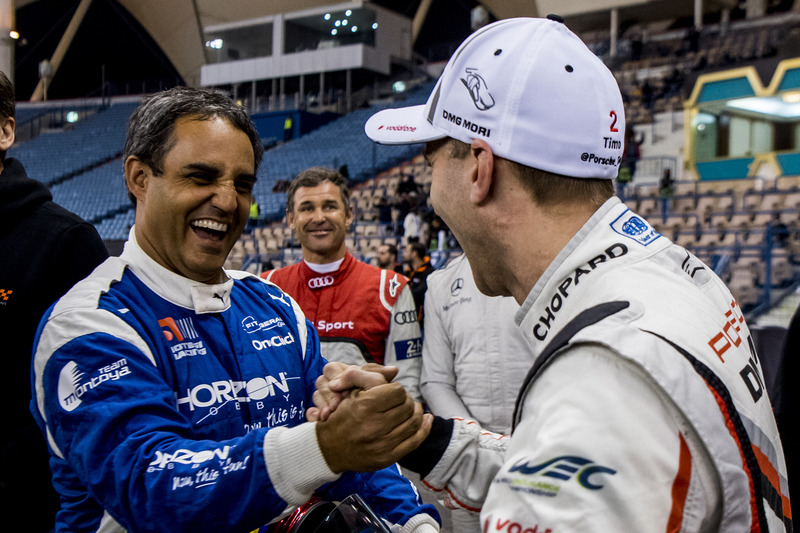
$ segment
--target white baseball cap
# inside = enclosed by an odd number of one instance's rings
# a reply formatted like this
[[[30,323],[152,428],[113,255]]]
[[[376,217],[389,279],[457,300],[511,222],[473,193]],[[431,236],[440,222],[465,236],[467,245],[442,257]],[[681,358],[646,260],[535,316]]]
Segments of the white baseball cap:
[[[613,75],[597,56],[554,15],[547,18],[514,18],[501,20],[483,27],[468,37],[453,54],[425,105],[381,110],[365,123],[365,132],[373,141],[383,144],[401,144],[418,143],[449,137],[468,143],[477,138],[485,140],[496,155],[535,168],[572,177],[612,179],[616,177],[623,153],[625,123],[623,103],[619,87]]]

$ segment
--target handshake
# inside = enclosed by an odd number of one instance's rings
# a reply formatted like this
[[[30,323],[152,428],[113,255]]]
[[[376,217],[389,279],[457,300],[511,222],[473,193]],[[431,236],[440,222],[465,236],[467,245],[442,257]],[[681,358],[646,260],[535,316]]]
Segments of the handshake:
[[[430,432],[433,416],[425,413],[421,404],[413,400],[400,383],[390,383],[397,373],[397,368],[384,366],[372,363],[360,366],[331,362],[326,365],[322,376],[317,379],[313,398],[315,406],[308,409],[306,415],[309,422],[316,422],[316,435],[324,457],[333,472],[353,471],[360,472],[374,471],[391,465],[419,446]]]

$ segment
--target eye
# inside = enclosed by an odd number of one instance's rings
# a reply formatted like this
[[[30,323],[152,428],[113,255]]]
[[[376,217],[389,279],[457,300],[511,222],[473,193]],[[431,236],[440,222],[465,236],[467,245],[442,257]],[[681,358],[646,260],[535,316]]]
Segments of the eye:
[[[194,181],[200,184],[208,184],[213,183],[216,179],[214,175],[208,173],[200,172],[191,173],[188,177]]]
[[[236,190],[240,193],[248,194],[252,192],[254,188],[255,182],[250,180],[240,180],[235,183]]]

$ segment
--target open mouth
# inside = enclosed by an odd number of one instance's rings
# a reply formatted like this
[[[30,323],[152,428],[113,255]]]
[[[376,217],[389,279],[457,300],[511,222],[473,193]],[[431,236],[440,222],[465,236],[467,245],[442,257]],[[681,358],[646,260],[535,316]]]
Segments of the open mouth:
[[[191,222],[191,226],[196,235],[204,239],[219,241],[223,240],[228,230],[228,224],[221,223],[206,219]]]

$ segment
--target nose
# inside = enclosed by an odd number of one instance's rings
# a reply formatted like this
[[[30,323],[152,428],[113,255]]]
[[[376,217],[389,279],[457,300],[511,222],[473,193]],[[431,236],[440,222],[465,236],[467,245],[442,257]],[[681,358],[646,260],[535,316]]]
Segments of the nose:
[[[312,220],[315,222],[323,222],[326,220],[325,219],[322,207],[318,207],[313,210],[312,215]]]
[[[228,213],[235,212],[238,207],[238,200],[239,195],[232,181],[226,182],[218,183],[212,199],[212,205],[224,213]]]

